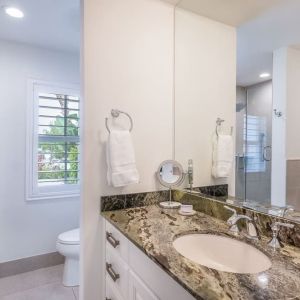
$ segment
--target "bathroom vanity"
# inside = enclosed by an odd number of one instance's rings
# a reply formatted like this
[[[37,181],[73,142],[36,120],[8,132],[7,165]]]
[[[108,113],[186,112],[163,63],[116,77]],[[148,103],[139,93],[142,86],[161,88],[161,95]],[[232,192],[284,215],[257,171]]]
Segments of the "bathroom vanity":
[[[257,240],[250,240],[240,235],[236,236],[229,231],[229,227],[225,221],[230,215],[227,210],[223,208],[224,203],[215,199],[196,197],[183,192],[174,192],[173,196],[178,201],[195,203],[196,200],[200,205],[194,205],[197,211],[196,215],[190,217],[178,215],[178,210],[163,209],[157,205],[162,195],[156,204],[153,196],[130,195],[126,197],[121,195],[118,203],[118,196],[102,198],[102,216],[105,220],[105,233],[106,241],[105,252],[106,280],[106,299],[159,299],[163,300],[216,299],[292,299],[300,295],[300,248],[286,244],[279,250],[275,251],[266,245],[270,239],[266,230],[272,218],[246,209],[238,213],[243,213],[256,219],[261,238]],[[173,243],[177,238],[190,233],[215,235],[221,237],[219,246],[219,250],[225,249],[221,238],[227,238],[239,241],[259,252],[269,260],[271,267],[267,266],[264,271],[260,270],[238,273],[221,271],[201,265],[185,257],[176,251]],[[284,229],[283,234],[290,240],[291,235],[299,233],[299,224],[293,229]],[[250,259],[259,269],[261,264],[251,259],[246,250],[244,260],[246,265]],[[110,206],[111,210],[107,211],[107,204],[111,199],[117,209]],[[233,250],[232,254],[237,260],[241,259]],[[126,209],[126,203],[131,206]],[[133,202],[139,207],[134,207]],[[134,197],[138,201],[132,201]]]
[[[105,249],[106,287],[106,299],[123,300],[127,299],[131,300],[140,299],[146,300],[175,299],[190,300],[194,299],[191,295],[168,275],[156,264],[148,257],[134,244],[125,235],[125,231],[120,231],[120,227],[114,227],[110,221],[105,221],[105,228],[106,244]]]

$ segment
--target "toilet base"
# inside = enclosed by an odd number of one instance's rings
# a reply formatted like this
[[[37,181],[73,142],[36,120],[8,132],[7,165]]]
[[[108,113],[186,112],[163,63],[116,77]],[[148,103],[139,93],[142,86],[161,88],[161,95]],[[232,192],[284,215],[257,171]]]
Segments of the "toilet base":
[[[67,287],[76,286],[80,285],[79,284],[79,259],[67,258],[65,260],[63,276],[63,285]]]

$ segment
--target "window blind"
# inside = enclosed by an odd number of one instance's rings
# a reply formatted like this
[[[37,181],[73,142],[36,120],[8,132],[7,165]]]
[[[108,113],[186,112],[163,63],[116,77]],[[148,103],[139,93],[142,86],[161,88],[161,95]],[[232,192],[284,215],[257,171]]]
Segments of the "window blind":
[[[263,157],[263,148],[265,140],[266,132],[266,121],[264,117],[250,115],[246,116],[245,114],[244,121],[244,134],[245,146],[244,153],[246,153],[246,173],[259,172],[265,172],[266,168],[266,163]]]
[[[38,93],[38,155],[37,161],[38,175],[38,186],[54,185],[78,184],[79,180],[79,144],[80,140],[79,133],[79,117],[80,108],[79,104],[80,100],[77,96],[46,93]]]

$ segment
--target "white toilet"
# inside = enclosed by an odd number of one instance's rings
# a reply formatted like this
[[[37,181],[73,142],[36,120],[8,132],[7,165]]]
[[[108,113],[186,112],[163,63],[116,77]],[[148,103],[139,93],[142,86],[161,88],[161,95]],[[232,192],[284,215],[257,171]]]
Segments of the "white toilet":
[[[56,246],[57,250],[61,255],[65,256],[65,260],[63,278],[63,286],[79,286],[79,263],[80,243],[79,228],[73,230],[62,233],[58,236]]]

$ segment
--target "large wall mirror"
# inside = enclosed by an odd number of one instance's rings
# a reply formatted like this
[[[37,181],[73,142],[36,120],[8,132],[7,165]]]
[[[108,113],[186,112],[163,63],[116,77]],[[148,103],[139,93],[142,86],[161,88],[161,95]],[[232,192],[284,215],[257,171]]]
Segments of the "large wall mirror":
[[[300,2],[296,0],[241,1],[205,0],[181,0],[175,8],[175,159],[186,167],[189,159],[193,159],[194,187],[224,184],[228,184],[230,194],[243,205],[272,214],[287,216],[300,221],[300,126],[299,118],[300,108]],[[231,172],[224,177],[212,176],[213,146],[216,141],[216,128],[222,136],[232,135],[233,147]],[[218,118],[223,119],[218,127],[216,122]],[[282,209],[292,207],[295,211]]]

